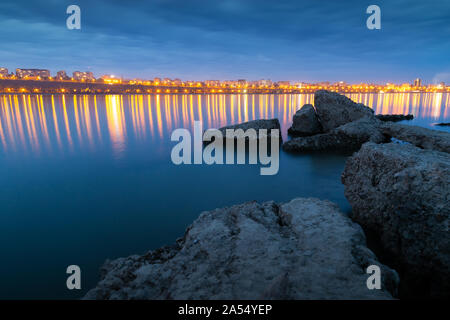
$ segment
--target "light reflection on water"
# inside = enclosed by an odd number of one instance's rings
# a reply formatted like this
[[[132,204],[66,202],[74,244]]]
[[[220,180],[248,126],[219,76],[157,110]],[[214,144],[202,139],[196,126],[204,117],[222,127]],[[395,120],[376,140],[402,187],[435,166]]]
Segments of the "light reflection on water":
[[[81,150],[93,150],[100,145],[108,144],[115,155],[119,158],[125,151],[129,140],[145,142],[147,138],[154,142],[167,140],[173,130],[180,127],[191,128],[194,120],[202,120],[206,128],[214,128],[255,119],[278,117],[282,125],[284,139],[286,139],[286,131],[296,110],[304,104],[313,102],[313,94],[299,94],[293,95],[110,95],[105,96],[81,95],[0,95],[0,136],[1,148],[5,154],[18,152],[38,155],[42,153],[74,152]],[[382,93],[380,94],[347,94],[351,99],[369,106],[378,114],[413,114],[419,124],[427,126],[434,122],[444,121],[449,118],[450,95],[443,93]]]
[[[202,120],[206,129],[261,118],[280,118],[284,140],[294,112],[305,103],[313,103],[313,94],[285,95],[6,95],[0,95],[0,244],[0,298],[79,298],[98,281],[98,269],[106,259],[140,253],[173,243],[202,211],[252,200],[285,202],[297,197],[313,197],[335,201],[345,213],[350,210],[340,179],[346,158],[339,155],[292,155],[280,152],[280,171],[275,176],[259,176],[259,166],[252,165],[220,166],[175,166],[170,160],[170,149],[175,144],[170,141],[171,130],[181,127],[190,128],[195,120]],[[416,118],[408,123],[431,127],[433,122],[449,122],[449,94],[417,94],[354,94],[349,97],[370,106],[378,113],[414,114]],[[67,265],[76,264],[82,268],[83,282],[81,291],[69,291],[65,287]]]

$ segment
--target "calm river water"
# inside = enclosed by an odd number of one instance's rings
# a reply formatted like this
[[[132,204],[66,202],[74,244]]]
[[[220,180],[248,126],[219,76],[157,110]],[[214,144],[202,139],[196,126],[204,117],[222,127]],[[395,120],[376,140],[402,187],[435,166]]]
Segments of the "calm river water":
[[[281,152],[279,173],[273,176],[260,176],[260,165],[193,165],[175,166],[170,159],[170,152],[175,143],[170,141],[171,132],[177,128],[191,128],[194,120],[202,120],[206,129],[261,118],[280,118],[284,140],[293,115],[304,103],[313,103],[313,94],[287,95],[113,95],[109,96],[57,95],[0,95],[0,298],[79,298],[98,281],[98,270],[105,259],[142,253],[174,242],[202,211],[252,200],[264,201],[268,200],[287,201],[296,197],[315,197],[336,202],[346,213],[351,209],[344,196],[340,178],[346,158],[340,155],[292,155]],[[450,94],[438,94],[405,93],[401,94],[353,94],[348,96],[371,107],[378,113],[414,114],[415,119],[406,123],[430,127],[437,122],[450,121]],[[66,289],[66,267],[72,264],[80,265],[82,272],[82,290],[70,291]],[[450,130],[444,127],[434,129]]]

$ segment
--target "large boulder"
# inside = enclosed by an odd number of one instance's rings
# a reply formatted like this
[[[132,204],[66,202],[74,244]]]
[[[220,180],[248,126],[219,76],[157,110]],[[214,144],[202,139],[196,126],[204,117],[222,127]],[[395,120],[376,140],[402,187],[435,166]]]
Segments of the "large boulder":
[[[372,109],[362,104],[353,102],[351,99],[337,93],[324,90],[319,90],[315,92],[314,103],[319,120],[325,132],[331,131],[333,129],[345,124],[359,119],[365,117],[374,117],[374,113]]]
[[[321,152],[327,151],[350,152],[358,150],[363,143],[370,141],[377,143],[386,142],[386,138],[379,129],[380,121],[372,117],[365,117],[363,118],[343,125],[329,132],[308,137],[300,137],[289,140],[282,145],[284,151],[297,153],[310,152],[316,151]]]
[[[367,143],[362,146],[361,150],[348,159],[341,179],[345,187],[345,195],[352,207],[352,218],[362,225],[369,234],[373,234],[385,256],[385,262],[399,270],[401,279],[401,297],[450,297],[450,238],[449,234],[450,214],[450,156],[446,153],[428,150],[423,150],[409,144],[381,144]]]
[[[176,245],[149,252],[145,255],[128,257],[106,262],[103,268],[100,283],[86,294],[86,299],[391,299],[397,288],[398,276],[396,272],[380,263],[372,252],[366,247],[365,236],[360,226],[354,223],[331,202],[314,199],[298,198],[284,204],[251,202],[205,212],[188,228],[184,238],[177,241]],[[367,280],[370,275],[366,273],[368,265],[377,265],[381,268],[382,284],[381,289],[368,289]]]
[[[437,150],[443,152],[450,153],[450,133],[448,132],[428,129],[423,127],[406,125],[387,122],[382,125],[381,128],[382,132],[386,135],[404,141],[408,142],[414,145],[423,149]]]
[[[272,136],[272,129],[278,130],[278,137],[281,143],[282,141],[281,128],[279,120],[276,118],[272,119],[264,119],[254,120],[242,123],[222,127],[218,129],[222,134],[224,139],[231,138],[235,140],[241,139],[241,137],[247,141],[254,140],[253,137],[259,140],[270,139]],[[227,136],[227,129],[236,130],[242,129],[245,133],[248,129],[255,129],[256,136],[247,135],[243,136],[236,135],[231,137]],[[209,144],[211,141],[205,141],[204,144]],[[259,132],[261,129],[266,130],[265,134],[263,131]],[[270,140],[267,142],[270,143]]]
[[[217,130],[221,131],[224,136],[225,136],[227,128],[228,129],[232,129],[234,130],[241,129],[245,131],[248,129],[255,129],[258,134],[258,130],[262,129],[266,129],[269,135],[271,129],[276,129],[281,130],[281,128],[280,123],[278,119],[274,118],[275,119],[264,119],[254,120],[238,124],[222,127]]]
[[[293,118],[293,122],[292,126],[288,130],[288,134],[295,136],[310,136],[321,132],[322,130],[320,123],[319,123],[317,115],[314,108],[311,104],[306,104],[294,114]]]

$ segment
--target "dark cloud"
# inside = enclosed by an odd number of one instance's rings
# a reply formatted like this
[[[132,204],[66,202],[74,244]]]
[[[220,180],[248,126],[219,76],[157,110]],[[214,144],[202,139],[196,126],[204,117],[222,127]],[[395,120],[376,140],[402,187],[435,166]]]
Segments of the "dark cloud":
[[[1,63],[11,69],[19,66],[44,67],[54,70],[90,69],[99,75],[103,73],[115,73],[130,77],[166,76],[187,79],[216,78],[220,79],[245,77],[251,79],[265,78],[295,80],[398,81],[408,81],[417,76],[432,80],[436,75],[449,72],[450,1],[396,1],[390,0],[376,1],[382,12],[382,30],[370,31],[365,27],[367,2],[355,1],[279,0],[275,1],[255,0],[154,0],[148,1],[84,0],[19,1],[2,0],[0,7],[1,48],[0,53]],[[82,11],[82,31],[67,30],[65,26],[66,9],[69,4],[78,4]]]

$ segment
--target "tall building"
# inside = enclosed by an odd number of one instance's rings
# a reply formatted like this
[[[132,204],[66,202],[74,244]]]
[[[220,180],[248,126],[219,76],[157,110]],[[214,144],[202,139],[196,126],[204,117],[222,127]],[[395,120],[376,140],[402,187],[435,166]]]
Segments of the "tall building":
[[[23,69],[17,68],[16,71],[16,76],[21,79],[32,78],[49,78],[50,76],[50,71],[46,69]]]
[[[7,77],[8,75],[8,69],[3,67],[0,67],[0,77]]]
[[[61,79],[67,79],[68,77],[66,71],[62,70],[60,71],[58,71],[56,77],[56,78]]]
[[[74,73],[73,71],[73,76],[74,80],[81,81],[86,81],[95,80],[94,76],[92,72],[85,72],[75,71]]]
[[[422,85],[422,80],[420,78],[416,78],[414,81],[414,87],[421,87]]]

